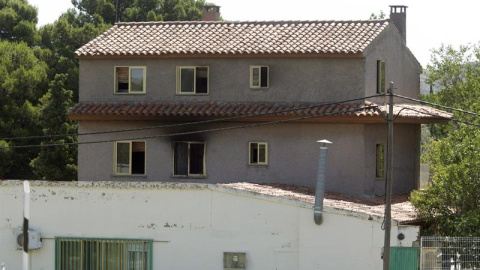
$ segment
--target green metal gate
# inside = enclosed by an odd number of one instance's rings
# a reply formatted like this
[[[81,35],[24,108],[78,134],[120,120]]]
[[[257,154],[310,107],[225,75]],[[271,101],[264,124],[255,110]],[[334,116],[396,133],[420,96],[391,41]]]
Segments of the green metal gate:
[[[418,270],[418,265],[419,247],[391,247],[390,252],[390,261],[389,270]]]

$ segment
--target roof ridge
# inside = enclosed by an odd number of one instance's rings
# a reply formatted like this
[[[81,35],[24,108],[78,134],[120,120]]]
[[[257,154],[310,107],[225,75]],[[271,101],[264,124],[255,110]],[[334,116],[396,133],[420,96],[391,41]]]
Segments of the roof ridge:
[[[114,25],[147,25],[170,24],[283,24],[288,23],[293,24],[316,23],[384,23],[389,21],[389,19],[382,19],[372,20],[367,20],[268,20],[260,21],[256,20],[250,21],[192,21],[152,21],[130,22],[118,22]]]

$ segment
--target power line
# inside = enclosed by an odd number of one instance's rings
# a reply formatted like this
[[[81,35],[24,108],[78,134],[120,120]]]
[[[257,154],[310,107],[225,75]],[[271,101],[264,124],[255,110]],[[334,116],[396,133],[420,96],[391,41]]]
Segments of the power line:
[[[429,115],[442,118],[446,120],[453,121],[451,122],[456,122],[472,126],[479,127],[480,129],[480,124],[476,124],[471,122],[455,119],[452,119],[448,117],[443,116],[439,116],[439,115],[423,111],[415,110],[417,109],[409,108],[406,107],[402,109],[414,111],[420,113]]]
[[[12,141],[28,139],[57,138],[61,137],[76,136],[84,136],[106,134],[137,131],[157,129],[173,127],[186,126],[228,121],[235,120],[252,117],[262,116],[275,114],[288,112],[305,109],[313,108],[323,106],[335,105],[368,99],[369,98],[385,96],[385,94],[379,94],[365,97],[346,100],[335,102],[323,103],[289,109],[271,112],[261,113],[253,113],[245,115],[239,116],[235,116],[224,118],[205,120],[193,122],[186,122],[173,124],[161,125],[147,127],[126,129],[122,129],[109,131],[105,131],[82,133],[76,133],[60,134],[48,135],[28,136],[18,137],[0,138],[0,140]]]
[[[476,116],[480,116],[480,114],[464,110],[452,107],[442,105],[425,101],[420,100],[404,96],[396,94],[393,95],[396,97],[397,97],[408,100],[417,102],[423,104],[424,104],[449,110],[468,114]]]
[[[37,147],[43,147],[66,146],[75,145],[94,144],[127,140],[136,140],[175,136],[188,135],[203,133],[223,131],[237,129],[268,125],[287,122],[291,122],[308,119],[345,113],[350,112],[361,111],[367,109],[378,109],[378,105],[374,105],[370,106],[367,106],[350,110],[322,114],[322,115],[309,116],[273,121],[243,125],[227,127],[210,129],[184,132],[146,136],[135,137],[119,139],[112,139],[91,141],[50,144],[23,145],[15,146],[0,147],[0,149],[32,148]]]

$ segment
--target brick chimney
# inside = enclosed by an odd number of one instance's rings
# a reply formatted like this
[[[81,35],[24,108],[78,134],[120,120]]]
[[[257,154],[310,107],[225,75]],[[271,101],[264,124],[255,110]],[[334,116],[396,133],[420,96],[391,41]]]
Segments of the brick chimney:
[[[406,42],[406,12],[407,6],[399,5],[391,5],[390,8],[390,19],[394,24],[398,30],[402,37],[405,42]]]
[[[219,21],[220,19],[220,6],[210,5],[207,5],[203,6],[202,20],[205,21]]]

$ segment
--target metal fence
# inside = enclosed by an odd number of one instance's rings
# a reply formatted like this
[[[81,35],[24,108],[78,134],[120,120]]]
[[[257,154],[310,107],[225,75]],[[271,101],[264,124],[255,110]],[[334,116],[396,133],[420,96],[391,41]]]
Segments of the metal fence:
[[[480,269],[480,237],[421,237],[421,257],[420,270],[435,270],[439,269],[454,270],[469,270]]]
[[[152,246],[152,240],[109,239],[87,238],[68,238],[60,237],[55,239],[56,259],[56,269],[59,270],[98,270],[102,269],[123,270],[148,270],[152,269],[152,256],[151,252]]]

